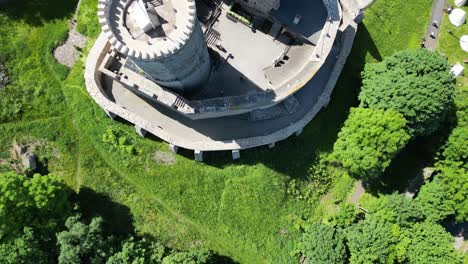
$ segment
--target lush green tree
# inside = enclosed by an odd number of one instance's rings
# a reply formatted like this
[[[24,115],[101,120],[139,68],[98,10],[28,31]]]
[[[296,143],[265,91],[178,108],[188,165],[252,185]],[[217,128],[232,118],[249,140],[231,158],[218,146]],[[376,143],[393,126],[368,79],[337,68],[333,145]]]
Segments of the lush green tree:
[[[371,64],[366,65],[365,69],[362,75],[363,79],[363,86],[359,98],[362,107],[368,107],[388,110],[391,109],[398,111],[403,114],[408,121],[408,125],[412,134],[416,136],[421,135],[428,135],[434,133],[440,126],[453,100],[454,86],[447,59],[433,52],[430,52],[424,49],[418,49],[399,52],[379,63]]]
[[[449,187],[440,180],[437,176],[433,181],[428,183],[424,184],[415,200],[415,202],[422,212],[428,221],[433,222],[438,222],[455,213],[454,207],[455,207],[454,201],[453,201]]]
[[[33,230],[30,228],[25,228],[22,233],[22,234],[15,238],[6,242],[0,243],[0,257],[1,263],[7,264],[30,263],[44,264],[48,262],[47,258],[43,252],[40,246],[40,242],[34,236]]]
[[[28,215],[28,208],[31,207],[31,202],[28,191],[24,188],[24,184],[27,179],[25,177],[12,173],[8,173],[0,175],[0,238],[1,238],[7,235],[12,235],[12,233],[18,233],[21,228],[23,222],[24,224],[24,217]]]
[[[440,177],[441,181],[446,187],[449,196],[445,198],[450,200],[452,205],[455,212],[456,219],[460,222],[467,222],[468,220],[468,169],[464,167],[458,167],[454,166],[452,167],[444,167],[440,168],[440,174],[436,177]]]
[[[171,264],[175,263],[186,264],[196,264],[213,263],[213,257],[211,252],[205,249],[199,248],[194,248],[194,249],[184,252],[175,252],[169,255],[164,258],[162,263],[165,264]]]
[[[140,240],[135,240],[132,236],[130,239],[126,240],[122,243],[122,249],[109,258],[106,263],[109,264],[121,264],[125,263],[140,264],[156,264],[161,263],[163,258],[165,254],[165,247],[159,243],[153,241],[151,242],[144,239]]]
[[[370,216],[378,221],[382,221],[387,222],[398,225],[402,227],[410,227],[416,222],[423,221],[423,215],[419,207],[410,199],[401,194],[394,193],[396,194],[384,195],[378,198],[375,203],[371,205],[367,208],[370,212]]]
[[[305,232],[299,245],[300,252],[305,256],[307,263],[324,264],[335,263],[333,264],[345,263],[346,259],[346,248],[344,242],[344,237],[339,233],[337,229],[321,224],[312,224],[306,228]]]
[[[423,213],[429,221],[434,222],[443,220],[453,214],[459,222],[464,222],[468,220],[468,173],[466,169],[454,166],[443,166],[435,177],[435,179],[431,182],[426,183],[421,189],[415,201]]]
[[[443,156],[446,161],[454,164],[452,166],[466,167],[464,168],[468,169],[468,126],[463,127],[458,127],[453,130],[450,136],[443,152]]]
[[[437,224],[426,222],[422,223],[416,223],[409,231],[409,235],[411,239],[411,242],[408,248],[407,256],[410,263],[415,264],[440,263],[441,264],[462,264],[462,259],[460,254],[456,252],[453,246],[453,237],[445,231],[443,227]]]
[[[38,232],[55,233],[56,229],[68,215],[70,211],[68,199],[71,193],[70,189],[66,185],[61,178],[53,175],[44,176],[36,175],[32,178],[28,178],[24,176],[12,173],[0,174],[0,238],[13,237],[17,235],[25,226],[29,226]]]
[[[386,111],[382,110],[359,108],[353,108],[340,133],[334,147],[334,151],[331,157],[339,161],[354,177],[368,180],[380,176],[390,164],[392,159],[406,144],[410,137],[405,131],[405,126],[406,122],[403,116],[397,112],[392,110]]]
[[[24,185],[27,189],[34,209],[28,212],[29,216],[33,217],[33,222],[37,225],[42,225],[43,228],[47,228],[55,231],[59,224],[69,216],[71,209],[69,198],[71,194],[71,190],[65,183],[62,178],[54,175],[42,176],[37,174],[32,178],[27,180]]]
[[[104,263],[105,261],[111,253],[109,241],[103,236],[102,224],[103,220],[99,217],[93,218],[89,224],[86,224],[80,221],[80,215],[67,218],[65,225],[67,229],[57,234],[57,241],[60,251],[58,259],[58,262],[64,264],[95,263]]]
[[[397,239],[393,233],[393,226],[386,222],[377,221],[371,218],[366,218],[366,219],[358,223],[347,228],[346,236],[348,241],[347,245],[351,256],[349,260],[351,264],[358,264],[381,263],[383,264],[392,262],[394,258],[394,251]]]

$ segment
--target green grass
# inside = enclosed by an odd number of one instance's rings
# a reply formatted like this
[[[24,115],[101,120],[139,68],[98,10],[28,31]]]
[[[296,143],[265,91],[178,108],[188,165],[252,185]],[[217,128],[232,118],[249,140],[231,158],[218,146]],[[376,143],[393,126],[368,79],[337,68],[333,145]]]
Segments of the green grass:
[[[444,15],[443,22],[441,27],[437,50],[448,57],[450,63],[460,63],[466,67],[467,65],[463,63],[464,59],[468,59],[468,53],[461,49],[460,44],[460,38],[464,35],[468,34],[468,26],[466,23],[460,27],[456,27],[451,24],[448,18],[448,15]],[[457,82],[465,87],[468,86],[468,78],[465,73],[465,76],[457,79]],[[466,7],[461,7],[464,11],[468,11],[468,7],[464,6]],[[453,4],[454,0],[449,0],[448,2]]]
[[[430,5],[427,0],[391,1],[378,0],[369,12],[359,32],[351,55],[334,93],[330,106],[319,114],[300,136],[279,143],[275,149],[260,148],[242,152],[241,162],[232,162],[229,153],[208,153],[205,163],[195,163],[190,152],[175,156],[177,163],[173,165],[160,164],[152,160],[155,151],[168,152],[165,142],[137,137],[132,126],[110,120],[86,92],[83,78],[84,58],[69,71],[56,64],[50,54],[53,47],[64,39],[68,20],[72,13],[71,9],[36,22],[38,13],[30,11],[32,18],[15,15],[4,16],[1,25],[0,54],[13,76],[14,84],[0,93],[1,121],[0,129],[1,139],[0,158],[7,157],[12,138],[21,140],[46,139],[51,148],[42,154],[49,157],[50,171],[63,175],[71,186],[80,191],[79,197],[87,214],[103,214],[112,219],[107,228],[122,232],[135,228],[137,232],[149,234],[177,248],[185,248],[201,243],[218,252],[245,263],[297,263],[296,257],[290,255],[300,234],[296,227],[298,222],[310,218],[319,220],[343,201],[352,187],[353,181],[345,175],[336,176],[330,191],[321,201],[316,197],[311,201],[299,199],[287,192],[289,181],[294,178],[301,184],[305,184],[309,168],[316,162],[318,156],[331,150],[337,134],[348,114],[349,108],[355,104],[360,85],[359,75],[365,62],[377,60],[398,50],[416,46],[419,38],[425,31],[420,22],[428,20]],[[84,0],[78,15],[79,30],[90,37],[88,50],[100,29],[95,18],[96,0]],[[101,140],[109,127],[125,136],[142,154],[123,154]],[[55,9],[68,8],[69,4],[54,0]],[[18,100],[20,111],[10,109],[10,100]],[[50,149],[58,153],[55,159]]]

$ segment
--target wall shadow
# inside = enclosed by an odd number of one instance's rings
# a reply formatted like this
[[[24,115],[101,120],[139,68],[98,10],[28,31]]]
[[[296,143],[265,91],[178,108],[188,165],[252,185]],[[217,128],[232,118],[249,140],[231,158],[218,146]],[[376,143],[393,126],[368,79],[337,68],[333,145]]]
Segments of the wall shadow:
[[[433,167],[437,159],[438,154],[444,147],[452,131],[456,126],[457,122],[456,113],[456,107],[453,101],[445,121],[441,124],[441,128],[431,136],[419,137],[409,142],[405,148],[393,159],[389,167],[388,167],[379,181],[369,183],[366,190],[373,194],[390,194],[396,192],[402,193],[409,191],[417,194],[420,188],[424,184],[423,169],[427,167]]]

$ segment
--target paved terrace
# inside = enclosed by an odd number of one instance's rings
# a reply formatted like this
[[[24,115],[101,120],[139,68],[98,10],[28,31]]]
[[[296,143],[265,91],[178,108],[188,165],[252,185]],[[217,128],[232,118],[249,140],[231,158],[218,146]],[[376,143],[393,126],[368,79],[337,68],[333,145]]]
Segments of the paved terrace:
[[[108,95],[112,98],[117,105],[122,106],[129,111],[137,114],[149,123],[156,124],[161,129],[165,131],[175,138],[183,138],[194,143],[198,143],[214,141],[231,141],[234,139],[259,137],[271,134],[299,121],[317,102],[327,83],[331,72],[336,62],[335,56],[331,56],[322,68],[307,86],[298,93],[296,97],[300,103],[300,108],[292,115],[284,115],[277,118],[262,121],[252,122],[247,119],[238,116],[198,120],[192,120],[172,110],[151,101],[143,99],[127,89],[117,82],[104,75],[102,82],[103,86],[107,87]]]
[[[254,30],[241,23],[230,20],[226,15],[230,6],[222,4],[222,11],[220,16],[208,38],[208,44],[223,58],[221,63],[212,74],[211,78],[202,91],[188,99],[201,99],[228,96],[236,96],[271,90],[277,95],[279,102],[285,98],[283,86],[286,82],[296,79],[296,74],[301,73],[304,68],[309,69],[307,75],[318,70],[323,62],[320,58],[313,57],[314,51],[322,36],[322,32],[327,20],[328,12],[323,0],[312,0],[308,1],[284,1],[280,9],[273,13],[274,18],[290,31],[298,33],[309,39],[312,43],[287,43],[292,40],[284,34],[280,35],[275,39],[271,36],[259,30]],[[296,14],[301,14],[302,18],[299,24],[295,25],[293,21]],[[284,60],[281,65],[275,65],[275,61],[283,59],[284,55],[288,56],[289,60]],[[223,46],[227,51],[219,50],[215,44]],[[320,51],[329,52],[329,48],[323,49],[321,44]],[[232,53],[232,58],[226,59]],[[336,7],[331,11],[337,11]],[[339,15],[334,17],[339,19]]]
[[[264,69],[274,65],[274,61],[287,51],[287,45],[258,30],[253,31],[251,28],[241,23],[231,20],[226,16],[229,6],[223,3],[221,15],[218,20],[214,25],[210,34],[208,43],[212,49],[218,52],[221,58],[219,67],[212,73],[212,77],[201,93],[196,95],[194,99],[212,98],[213,97],[242,95],[274,88],[264,74]],[[223,46],[227,50],[224,52],[217,48],[216,44]],[[233,57],[227,59],[230,53]]]

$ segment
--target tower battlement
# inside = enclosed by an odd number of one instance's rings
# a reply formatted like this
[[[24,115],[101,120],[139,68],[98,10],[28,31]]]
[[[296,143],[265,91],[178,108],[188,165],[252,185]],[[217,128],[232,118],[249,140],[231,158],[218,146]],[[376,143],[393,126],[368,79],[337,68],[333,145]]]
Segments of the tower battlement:
[[[99,0],[98,15],[102,29],[113,49],[132,60],[134,64],[158,83],[172,89],[182,91],[193,88],[206,79],[210,71],[210,61],[208,52],[201,28],[197,19],[195,0]]]

